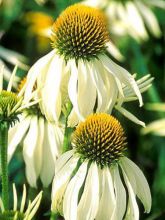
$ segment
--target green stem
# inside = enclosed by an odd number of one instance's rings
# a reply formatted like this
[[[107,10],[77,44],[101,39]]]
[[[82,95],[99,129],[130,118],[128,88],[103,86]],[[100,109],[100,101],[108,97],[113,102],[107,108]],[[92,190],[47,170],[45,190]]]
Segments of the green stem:
[[[5,210],[8,210],[9,206],[9,193],[8,188],[9,190],[8,170],[7,156],[8,142],[8,131],[9,127],[7,122],[4,122],[0,124],[0,162],[1,168],[2,186],[2,199]]]
[[[50,220],[58,220],[59,214],[57,213],[53,213],[52,211],[51,215]]]
[[[66,117],[65,125],[64,138],[62,152],[63,153],[69,150],[70,146],[69,148],[69,141],[71,130],[72,129],[67,126],[68,121],[68,117],[70,113],[72,108],[72,104],[70,103],[68,103],[68,105],[65,117]]]

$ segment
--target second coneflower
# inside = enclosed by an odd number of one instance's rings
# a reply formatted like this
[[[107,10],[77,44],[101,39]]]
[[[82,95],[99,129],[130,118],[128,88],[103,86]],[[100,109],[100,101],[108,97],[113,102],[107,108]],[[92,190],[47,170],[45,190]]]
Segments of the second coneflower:
[[[120,220],[124,219],[139,220],[139,211],[136,199],[136,195],[142,202],[146,212],[149,212],[151,207],[151,197],[148,184],[141,170],[131,160],[124,156],[124,152],[126,149],[126,138],[123,129],[118,120],[107,114],[102,113],[88,116],[85,122],[81,122],[74,133],[72,141],[73,149],[63,154],[58,160],[56,164],[54,181],[52,187],[52,211],[58,212],[68,220],[82,220],[86,219],[91,220]]]
[[[63,101],[63,88],[67,89],[67,95],[73,106],[73,107],[69,117],[70,124],[75,124],[79,120],[83,120],[88,115],[94,112],[111,112],[112,109],[116,102],[118,94],[124,96],[123,90],[124,86],[128,86],[135,94],[139,98],[140,106],[143,104],[141,94],[136,82],[131,74],[111,60],[108,55],[110,40],[107,27],[106,19],[103,13],[97,9],[79,4],[68,7],[57,19],[52,26],[52,42],[53,50],[34,64],[30,70],[27,77],[27,88],[25,92],[25,98],[28,98],[37,80],[37,87],[41,91],[37,94],[43,99],[40,103],[41,108],[47,119],[51,121],[58,120],[62,111]]]

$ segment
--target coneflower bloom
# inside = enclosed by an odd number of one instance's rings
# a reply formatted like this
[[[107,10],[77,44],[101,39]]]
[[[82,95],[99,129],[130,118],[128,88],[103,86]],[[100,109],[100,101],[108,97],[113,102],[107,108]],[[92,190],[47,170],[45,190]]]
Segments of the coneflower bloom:
[[[60,213],[67,220],[82,220],[86,219],[91,220],[120,220],[124,219],[139,220],[139,211],[136,199],[136,195],[140,199],[144,206],[145,212],[149,212],[151,208],[151,198],[149,186],[141,170],[129,159],[124,154],[126,147],[126,138],[122,127],[116,118],[110,115],[103,113],[88,116],[85,122],[80,123],[73,134],[72,141],[73,149],[65,153],[57,160],[55,170],[55,175],[52,187],[52,211]]]
[[[165,118],[161,118],[161,119],[156,120],[150,123],[143,129],[142,130],[142,134],[146,134],[151,133],[155,135],[161,136],[165,136]],[[165,104],[163,103],[154,103],[146,105],[147,109],[155,111],[164,112],[165,114]]]
[[[1,210],[0,215],[0,219],[5,220],[10,220],[8,219],[17,220],[32,220],[38,209],[39,208],[42,197],[42,192],[39,193],[33,201],[29,201],[27,209],[25,210],[26,199],[27,195],[26,191],[26,187],[24,184],[23,189],[22,199],[21,202],[19,210],[18,207],[18,201],[17,192],[15,186],[15,184],[13,184],[13,209],[11,210],[5,210],[1,199],[0,200],[0,206]]]
[[[102,1],[98,0],[95,1],[91,0],[85,0],[87,1],[83,1],[83,3],[88,5],[93,6],[100,8],[102,8],[107,16],[110,24],[111,24],[110,29],[113,34],[113,32],[119,35],[123,35],[127,34],[139,41],[148,39],[148,31],[156,37],[160,37],[161,36],[161,32],[158,21],[156,17],[156,16],[152,10],[153,7],[157,7],[163,9],[165,9],[165,2],[162,0],[123,0],[120,1],[116,0],[106,0]]]
[[[123,86],[128,86],[135,94],[138,98],[141,107],[143,103],[140,91],[134,77],[129,72],[112,61],[108,55],[108,50],[110,43],[110,39],[107,27],[106,19],[103,13],[97,9],[79,4],[75,4],[75,5],[68,7],[57,19],[53,25],[52,30],[52,45],[54,49],[48,54],[36,62],[29,71],[27,77],[27,87],[25,93],[25,98],[28,98],[32,91],[35,83],[37,82],[37,89],[41,89],[38,95],[42,100],[40,106],[47,119],[50,121],[57,121],[61,114],[63,103],[63,90],[67,90],[66,94],[73,106],[71,114],[73,118],[77,114],[80,120],[82,120],[88,115],[94,112],[104,112],[111,111],[119,94],[123,97]]]
[[[64,135],[64,126],[60,123],[55,123],[47,121],[41,112],[40,107],[39,109],[39,104],[36,104],[24,110],[23,112],[19,117],[19,122],[13,127],[9,130],[8,158],[10,161],[17,147],[23,141],[23,156],[25,161],[26,167],[26,173],[27,179],[29,183],[32,187],[37,187],[37,179],[40,177],[43,184],[46,188],[50,184],[53,178],[54,174],[54,164],[58,156],[61,154]],[[26,82],[26,78],[20,83],[19,87],[22,87],[25,82]]]

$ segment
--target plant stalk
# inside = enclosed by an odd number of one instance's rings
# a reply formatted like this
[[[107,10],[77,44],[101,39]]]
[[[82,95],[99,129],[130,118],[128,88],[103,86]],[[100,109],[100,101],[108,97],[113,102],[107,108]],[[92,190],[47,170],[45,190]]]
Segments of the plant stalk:
[[[8,210],[9,206],[9,188],[8,171],[8,162],[7,158],[8,144],[8,132],[9,126],[7,122],[4,122],[0,124],[0,162],[1,170],[2,188],[2,199],[5,211],[6,210]]]

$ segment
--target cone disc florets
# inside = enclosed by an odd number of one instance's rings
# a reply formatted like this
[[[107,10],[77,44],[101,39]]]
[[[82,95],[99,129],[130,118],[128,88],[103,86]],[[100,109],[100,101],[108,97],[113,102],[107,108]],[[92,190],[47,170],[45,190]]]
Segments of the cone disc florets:
[[[0,122],[7,121],[10,123],[10,121],[13,122],[16,120],[17,120],[17,116],[18,112],[16,112],[16,111],[19,106],[20,101],[20,97],[18,97],[15,93],[8,91],[2,90],[0,93]]]
[[[124,134],[124,131],[118,120],[114,118],[114,117],[107,114],[102,113],[100,114],[95,114],[87,117],[86,121],[80,123],[76,130],[73,134],[73,146],[76,150],[76,152],[80,154],[81,158],[90,160],[91,162],[95,161],[99,166],[103,167],[107,165],[109,165],[115,161],[117,161],[123,154],[124,149],[125,151],[126,145],[126,138]]]
[[[98,57],[99,54],[105,52],[106,43],[109,41],[109,35],[107,30],[107,26],[106,19],[104,15],[100,10],[79,4],[75,4],[75,5],[68,7],[57,19],[53,25],[52,30],[52,39],[53,43],[52,44],[54,48],[56,48],[59,54],[64,56],[65,60],[72,59],[72,58],[77,60],[81,58],[82,59],[90,60],[91,58]]]

